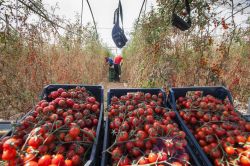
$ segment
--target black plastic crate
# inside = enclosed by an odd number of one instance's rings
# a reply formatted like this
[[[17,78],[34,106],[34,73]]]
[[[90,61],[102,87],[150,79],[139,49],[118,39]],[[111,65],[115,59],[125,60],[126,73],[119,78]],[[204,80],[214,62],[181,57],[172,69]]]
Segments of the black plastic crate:
[[[5,122],[2,123],[1,121],[0,124],[0,131],[2,127],[3,128],[2,126],[1,128],[1,125],[4,125],[6,128],[8,125],[8,129],[5,130],[8,130],[4,133],[6,134],[0,135],[1,138],[3,138],[7,136],[11,136],[13,129],[14,128],[12,128],[14,124],[18,124],[28,116],[31,115],[34,110],[34,107],[33,109],[17,119],[16,121],[11,123],[9,121],[9,124],[5,124]]]
[[[173,103],[173,101],[175,102],[177,98],[181,97],[187,95],[185,94],[191,91],[201,91],[204,93],[201,95],[205,96],[209,94],[219,99],[223,100],[226,98],[228,98],[231,104],[234,105],[233,100],[233,98],[229,90],[226,88],[222,86],[212,86],[210,87],[206,86],[204,87],[191,87],[175,88],[171,88],[170,90],[170,94],[172,94],[170,98],[170,103]],[[243,114],[236,110],[235,110],[239,115],[247,121],[249,122],[250,120],[250,115],[241,115]],[[175,104],[172,106],[175,107]]]
[[[11,121],[1,121],[0,124],[0,129],[1,133],[0,131],[0,137],[4,136],[9,133],[9,132],[12,128],[12,124]]]
[[[111,102],[111,98],[114,96],[121,97],[119,96],[125,95],[129,92],[133,93],[134,92],[142,92],[146,93],[157,94],[160,92],[162,92],[165,100],[164,101],[164,105],[167,106],[166,98],[166,94],[162,89],[156,88],[140,88],[138,89],[135,88],[131,89],[111,89],[108,91],[107,100],[107,106],[109,106]],[[101,166],[106,166],[110,165],[109,162],[111,161],[111,157],[109,153],[105,151],[109,147],[111,142],[110,141],[111,135],[109,125],[110,122],[108,117],[104,125],[104,137],[103,150],[102,155]],[[190,161],[192,165],[193,166],[200,166],[200,164],[198,160],[197,159],[197,154],[194,154],[188,142],[188,146],[187,147],[186,149],[188,153],[190,156]],[[183,126],[180,124],[178,119],[176,117],[176,122],[183,131]],[[188,141],[188,139],[186,140]]]
[[[191,91],[201,91],[204,93],[201,95],[205,96],[209,94],[219,99],[223,100],[227,98],[228,98],[231,104],[234,105],[233,100],[233,98],[229,90],[226,88],[222,86],[214,86],[208,87],[210,86],[206,86],[204,87],[191,87],[175,88],[171,88],[170,91],[170,97],[168,98],[170,103],[172,104],[173,108],[177,109],[176,108],[176,102],[175,104],[176,99],[182,96],[183,96],[187,95],[185,94]],[[250,120],[250,115],[244,115],[238,111],[236,110],[235,110],[239,115],[247,121],[249,122]]]
[[[172,96],[168,99],[170,99],[170,103],[173,103],[177,100],[176,99],[182,96],[186,96],[186,93],[192,91],[202,91],[204,96],[208,95],[208,94],[213,96],[219,99],[224,100],[227,96],[229,100],[233,105],[233,99],[230,93],[225,87],[221,86],[215,86],[213,87],[191,87],[175,88],[171,88],[170,91],[170,96]],[[175,105],[174,106],[175,108]]]
[[[250,122],[250,115],[249,114],[247,115],[242,115],[247,122]]]
[[[89,160],[85,163],[85,166],[89,166],[98,165],[100,164],[101,156],[102,141],[101,140],[103,136],[103,120],[104,112],[103,103],[104,99],[103,92],[104,91],[102,86],[83,85],[81,84],[52,84],[44,87],[41,93],[40,97],[41,101],[42,99],[49,100],[47,96],[53,91],[58,90],[56,89],[62,88],[67,90],[75,88],[78,86],[81,87],[85,87],[88,92],[92,95],[96,97],[97,101],[100,102],[101,107],[100,110],[100,114],[97,128],[96,133],[96,138],[92,147]],[[18,120],[17,123],[18,123],[28,116],[31,115],[34,110],[33,108],[32,110],[27,113]],[[11,128],[10,131],[2,137],[9,136],[10,136],[12,132]],[[1,128],[1,122],[0,124],[0,130]]]
[[[92,85],[72,84],[51,84],[46,86],[45,86],[41,94],[40,98],[43,99],[48,100],[48,96],[51,92],[56,90],[60,88],[66,89],[67,90],[76,88],[77,86],[81,87],[85,87],[88,92],[92,95],[96,97],[97,101],[100,102],[101,107],[100,110],[100,114],[98,123],[96,131],[96,138],[92,147],[92,148],[89,160],[85,163],[85,166],[91,166],[98,165],[100,164],[101,156],[102,140],[101,142],[103,135],[103,122],[104,110],[103,106],[104,96],[104,91],[103,86],[98,85],[94,86]]]
[[[183,124],[186,134],[188,134],[188,139],[191,139],[188,141],[192,142],[191,147],[193,151],[197,154],[202,154],[198,156],[200,161],[203,164],[201,165],[211,166],[213,165],[206,154],[205,153],[189,129],[185,124],[178,112],[176,106],[176,100],[180,97],[185,97],[188,92],[197,91],[201,91],[203,96],[210,95],[211,95],[219,99],[223,100],[227,98],[228,98],[232,105],[233,103],[233,99],[231,94],[225,87],[221,86],[215,86],[211,87],[190,87],[176,88],[172,88],[171,87],[169,96],[168,101],[176,113],[180,123]],[[245,117],[241,115],[241,117],[247,120],[247,117]],[[236,112],[237,112],[240,114],[237,110]]]

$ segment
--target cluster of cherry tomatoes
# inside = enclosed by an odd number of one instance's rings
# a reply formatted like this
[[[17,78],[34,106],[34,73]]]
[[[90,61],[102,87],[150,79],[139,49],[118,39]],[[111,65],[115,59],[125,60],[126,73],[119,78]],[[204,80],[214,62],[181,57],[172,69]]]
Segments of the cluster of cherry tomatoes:
[[[100,111],[100,104],[95,97],[89,95],[89,94],[84,87],[77,87],[74,89],[67,90],[60,88],[48,95],[49,101],[41,100],[35,107],[31,114],[26,117],[15,126],[11,136],[7,136],[2,139],[0,143],[0,159],[5,162],[7,166],[73,166],[77,166],[85,163],[89,155],[94,140],[96,136],[96,129],[98,122]]]
[[[196,91],[193,95],[185,97],[179,97],[177,100],[177,108],[180,115],[191,131],[204,151],[209,157],[213,161],[214,165],[219,166],[231,165],[234,166],[240,165],[241,166],[250,166],[250,122],[246,122],[238,113],[234,111],[234,107],[229,101],[228,99],[222,100],[216,98],[210,95],[202,96],[202,93],[200,91]]]
[[[109,111],[108,115],[110,122],[109,126],[112,131],[112,145],[107,150],[111,155],[112,161],[111,165],[117,165],[121,166],[128,165],[142,165],[149,164],[161,166],[171,165],[174,166],[179,166],[190,165],[190,157],[186,150],[187,142],[185,138],[186,134],[180,130],[174,119],[176,115],[175,112],[164,107],[164,99],[162,91],[156,94],[137,92],[135,93],[128,93],[125,95],[119,97],[113,96],[111,99],[111,104],[109,107]]]

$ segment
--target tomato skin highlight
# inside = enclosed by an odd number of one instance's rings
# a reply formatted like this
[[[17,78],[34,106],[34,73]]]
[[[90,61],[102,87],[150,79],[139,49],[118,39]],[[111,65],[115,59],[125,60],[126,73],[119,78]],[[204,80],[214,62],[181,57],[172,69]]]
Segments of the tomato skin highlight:
[[[55,164],[59,166],[63,166],[64,164],[64,156],[61,154],[56,154],[52,159],[51,164]]]
[[[249,166],[250,164],[250,159],[249,158],[245,156],[241,156],[240,159],[240,164],[243,166]]]
[[[50,164],[51,164],[52,160],[52,159],[50,155],[45,155],[41,157],[38,161],[38,165],[41,166],[46,166]]]
[[[13,160],[16,156],[16,150],[14,149],[7,149],[3,151],[2,158],[4,160],[8,160],[6,161]]]
[[[158,157],[159,156],[155,153],[150,153],[148,157],[149,162],[152,163],[156,162]]]
[[[231,146],[229,146],[225,148],[226,153],[229,155],[233,155],[235,152],[234,148]]]
[[[3,145],[3,149],[13,149],[17,148],[17,140],[13,138],[9,138],[11,139],[6,139],[8,140],[4,141]]]

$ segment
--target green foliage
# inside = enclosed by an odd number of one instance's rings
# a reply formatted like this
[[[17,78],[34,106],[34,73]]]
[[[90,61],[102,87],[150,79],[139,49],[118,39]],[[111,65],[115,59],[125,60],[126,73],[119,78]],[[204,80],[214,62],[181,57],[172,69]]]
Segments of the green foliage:
[[[242,100],[246,100],[248,96],[246,92],[249,86],[249,82],[246,78],[250,71],[247,68],[250,64],[249,60],[245,59],[249,56],[249,48],[246,47],[249,45],[249,27],[246,29],[242,28],[241,25],[234,26],[234,24],[227,21],[227,17],[222,19],[223,15],[217,9],[219,5],[224,10],[235,13],[246,6],[239,6],[229,1],[192,1],[191,5],[192,11],[192,27],[188,31],[183,32],[172,26],[170,22],[174,3],[169,0],[158,0],[158,8],[153,10],[143,17],[136,28],[132,38],[133,39],[123,53],[126,57],[126,61],[124,61],[124,74],[128,79],[131,86],[155,87],[168,86],[193,86],[226,85],[236,97]],[[177,10],[180,16],[183,12],[183,3],[179,3]],[[221,38],[214,36],[214,29],[219,29],[221,32]],[[234,81],[240,79],[240,82]]]
[[[8,27],[5,21],[0,25],[0,29],[3,29],[3,33],[1,33],[0,46],[0,85],[1,83],[0,91],[1,95],[0,100],[0,118],[9,119],[14,115],[23,112],[30,111],[38,97],[43,87],[48,84],[57,83],[64,84],[68,83],[77,84],[99,84],[102,80],[106,72],[104,58],[108,54],[110,54],[109,50],[103,46],[101,42],[96,37],[94,29],[89,25],[82,27],[79,24],[79,19],[72,23],[68,23],[62,34],[57,33],[59,28],[54,26],[65,22],[65,20],[57,20],[56,17],[52,17],[54,22],[53,24],[43,19],[30,23],[24,19],[19,22],[20,29],[16,29],[10,24]],[[20,18],[31,16],[30,11],[22,15],[20,14]],[[11,19],[15,18],[15,15],[10,15],[14,13],[9,12],[10,16],[7,18]],[[5,12],[11,11],[11,9],[4,7]],[[22,5],[19,10],[24,9]],[[5,2],[12,4],[12,1],[8,2]],[[0,17],[3,16],[1,12]]]

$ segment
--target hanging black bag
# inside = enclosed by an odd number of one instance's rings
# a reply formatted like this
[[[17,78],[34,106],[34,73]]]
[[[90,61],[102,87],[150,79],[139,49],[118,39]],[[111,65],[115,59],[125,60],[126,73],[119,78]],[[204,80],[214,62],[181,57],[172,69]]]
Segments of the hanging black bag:
[[[173,10],[172,19],[172,25],[177,27],[178,28],[183,31],[188,30],[191,26],[191,21],[190,8],[188,0],[185,0],[186,11],[187,11],[188,16],[187,21],[184,20],[175,13],[175,10],[177,5],[179,1],[180,0],[177,0],[177,4],[176,2],[175,6]]]
[[[114,42],[118,48],[121,48],[125,46],[127,41],[128,41],[124,33],[123,26],[123,19],[122,6],[120,0],[119,0],[119,4],[117,9],[115,10],[114,15],[114,26],[112,30],[112,38]],[[121,17],[122,27],[122,28],[120,27],[119,22],[119,17]]]

